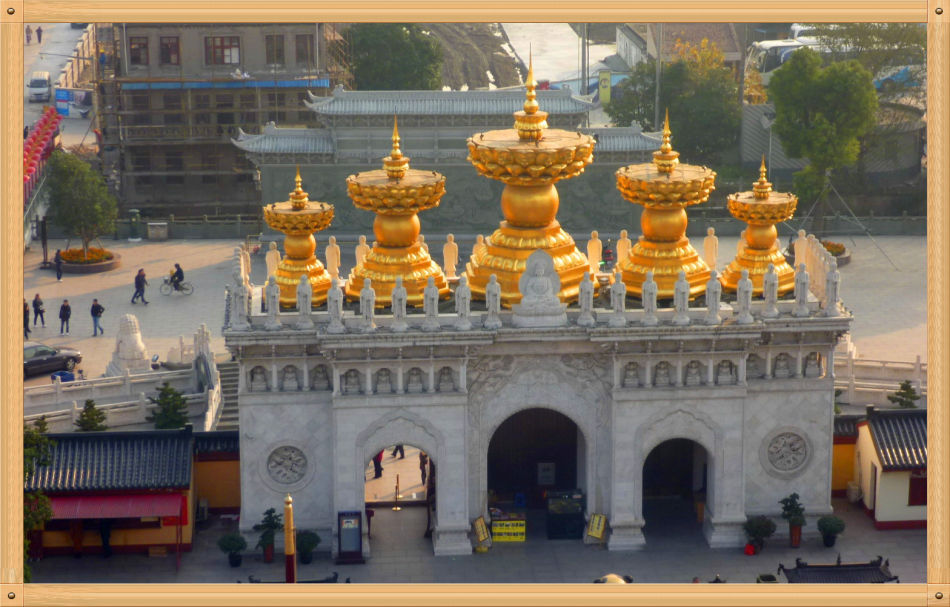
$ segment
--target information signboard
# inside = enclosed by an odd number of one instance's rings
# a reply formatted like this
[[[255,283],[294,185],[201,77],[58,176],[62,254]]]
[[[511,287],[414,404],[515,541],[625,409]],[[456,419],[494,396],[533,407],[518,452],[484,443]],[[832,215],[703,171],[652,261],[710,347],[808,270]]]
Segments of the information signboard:
[[[362,514],[358,511],[338,511],[338,556],[336,560],[336,564],[364,564],[362,553]]]

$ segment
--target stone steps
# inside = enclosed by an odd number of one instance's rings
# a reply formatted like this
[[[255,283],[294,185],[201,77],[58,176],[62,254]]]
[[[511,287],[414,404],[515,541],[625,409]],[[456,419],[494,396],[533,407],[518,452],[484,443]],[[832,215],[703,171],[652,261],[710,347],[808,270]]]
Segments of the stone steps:
[[[239,426],[238,399],[239,367],[237,362],[231,361],[217,364],[221,380],[222,410],[215,430],[237,430]]]

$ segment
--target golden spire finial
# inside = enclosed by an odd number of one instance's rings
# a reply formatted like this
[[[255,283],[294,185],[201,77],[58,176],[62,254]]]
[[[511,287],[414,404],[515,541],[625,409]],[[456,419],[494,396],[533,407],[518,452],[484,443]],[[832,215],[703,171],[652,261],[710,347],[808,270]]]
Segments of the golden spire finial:
[[[760,169],[760,178],[753,186],[753,196],[757,199],[765,199],[769,198],[772,188],[772,184],[767,181],[767,170],[765,162],[765,156],[763,153]]]
[[[671,173],[679,162],[678,159],[679,153],[673,150],[671,143],[671,131],[669,125],[669,114],[667,109],[665,114],[665,118],[662,133],[662,142],[659,150],[653,153],[654,163],[660,173]]]
[[[405,176],[409,169],[409,158],[403,155],[401,151],[400,144],[401,139],[398,133],[398,123],[397,118],[394,114],[394,125],[392,139],[393,145],[390,156],[383,158],[383,168],[390,179],[400,179]]]
[[[299,165],[296,166],[295,189],[290,194],[291,207],[295,210],[300,210],[304,209],[309,201],[308,193],[302,189],[302,178],[301,180]]]
[[[540,111],[538,102],[536,101],[537,95],[535,91],[537,83],[534,79],[533,68],[533,57],[529,49],[529,67],[525,82],[526,88],[526,99],[523,106],[523,110],[514,112],[515,121],[514,128],[518,133],[519,139],[538,141],[543,137],[543,132],[547,127],[547,112]]]

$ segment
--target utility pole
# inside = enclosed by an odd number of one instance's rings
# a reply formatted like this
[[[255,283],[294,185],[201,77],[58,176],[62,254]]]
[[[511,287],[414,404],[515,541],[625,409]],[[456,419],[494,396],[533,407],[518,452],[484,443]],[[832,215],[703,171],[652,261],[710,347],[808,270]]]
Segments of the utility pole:
[[[654,130],[658,130],[660,122],[660,101],[661,79],[662,51],[663,31],[663,23],[658,23],[656,28],[657,34],[655,41],[656,58],[655,95],[655,111]]]

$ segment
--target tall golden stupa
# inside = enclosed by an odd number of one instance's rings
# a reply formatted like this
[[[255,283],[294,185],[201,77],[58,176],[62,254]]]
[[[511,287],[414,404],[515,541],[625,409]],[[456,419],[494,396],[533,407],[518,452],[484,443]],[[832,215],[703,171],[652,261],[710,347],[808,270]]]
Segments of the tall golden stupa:
[[[748,270],[748,275],[753,284],[753,293],[759,296],[763,291],[763,279],[769,264],[774,264],[778,279],[778,291],[780,295],[794,290],[795,271],[787,262],[779,247],[775,224],[790,219],[796,210],[798,199],[794,194],[774,192],[766,177],[767,171],[763,155],[759,181],[754,183],[752,191],[739,192],[727,198],[728,209],[735,218],[747,223],[748,227],[745,231],[745,246],[723,273],[721,281],[725,289],[736,292],[742,269]]]
[[[669,115],[667,111],[664,123],[661,148],[653,154],[653,162],[623,167],[616,172],[618,190],[625,199],[645,207],[641,217],[642,239],[633,246],[628,257],[617,264],[630,294],[641,298],[647,271],[653,270],[659,299],[673,298],[675,283],[681,270],[685,272],[691,299],[703,293],[710,274],[709,268],[691,244],[685,234],[688,221],[685,207],[705,202],[714,188],[716,172],[704,166],[679,164],[679,153],[673,150],[670,141]]]
[[[465,270],[474,297],[484,299],[486,286],[492,273],[496,275],[501,287],[501,301],[505,307],[520,302],[519,278],[525,269],[526,259],[537,249],[543,249],[552,256],[561,286],[558,296],[562,301],[577,300],[580,281],[588,265],[587,257],[579,251],[570,235],[562,229],[556,218],[560,198],[554,184],[559,180],[572,178],[582,173],[593,158],[594,140],[588,135],[556,129],[548,130],[547,113],[540,110],[536,97],[532,63],[529,58],[529,68],[526,80],[526,99],[522,110],[514,113],[514,128],[478,133],[467,140],[470,161],[481,175],[506,183],[501,199],[501,206],[505,219],[486,242],[487,247],[473,254]]]
[[[445,177],[437,172],[410,169],[408,157],[401,153],[397,122],[394,117],[391,154],[383,159],[383,169],[364,172],[349,176],[346,181],[348,194],[357,208],[376,213],[373,228],[377,243],[350,275],[345,287],[346,298],[357,301],[365,279],[369,278],[376,294],[375,307],[384,307],[392,304],[392,293],[397,277],[401,276],[407,295],[407,304],[416,307],[423,306],[423,293],[429,277],[433,277],[441,298],[449,298],[450,292],[443,271],[430,257],[426,249],[419,243],[420,225],[418,212],[437,207],[445,191]]]
[[[312,289],[312,307],[325,303],[332,279],[323,265],[315,256],[316,242],[313,234],[328,227],[333,219],[334,207],[327,203],[309,200],[308,194],[303,189],[298,165],[295,180],[295,190],[289,194],[289,201],[269,204],[263,208],[264,219],[270,227],[285,234],[284,245],[285,255],[275,270],[276,281],[280,289],[279,303],[281,308],[296,308],[299,277],[307,273]]]

